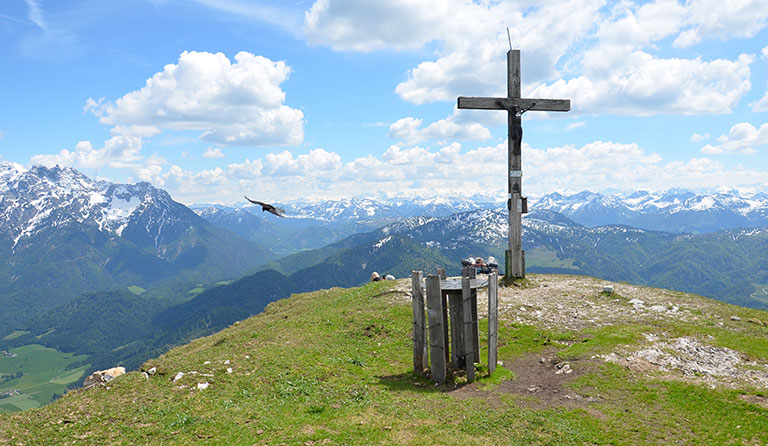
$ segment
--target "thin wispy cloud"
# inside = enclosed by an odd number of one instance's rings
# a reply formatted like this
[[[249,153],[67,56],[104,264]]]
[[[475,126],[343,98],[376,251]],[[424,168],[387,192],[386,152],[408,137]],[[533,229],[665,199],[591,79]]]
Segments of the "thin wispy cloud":
[[[295,10],[283,7],[270,6],[243,1],[235,0],[190,0],[196,3],[243,17],[272,24],[297,36],[300,34],[304,17],[303,11],[299,10]]]
[[[2,14],[0,14],[0,19],[11,21],[17,23],[28,25],[34,25],[34,24],[28,21],[24,20],[14,17]]]
[[[40,7],[40,3],[36,0],[25,0],[29,8],[28,19],[44,31],[48,31],[48,26],[43,16],[42,8]]]

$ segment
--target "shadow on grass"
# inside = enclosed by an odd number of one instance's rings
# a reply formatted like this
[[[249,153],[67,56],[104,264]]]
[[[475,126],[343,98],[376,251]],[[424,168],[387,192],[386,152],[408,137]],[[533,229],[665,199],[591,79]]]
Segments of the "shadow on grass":
[[[437,384],[432,380],[428,370],[422,376],[411,371],[399,374],[378,376],[378,381],[390,390],[397,392],[436,393],[452,391],[474,383],[467,382],[464,370],[459,370],[449,367],[446,376],[446,381],[442,384]],[[476,371],[477,382],[481,382],[488,377],[486,367],[478,365]]]

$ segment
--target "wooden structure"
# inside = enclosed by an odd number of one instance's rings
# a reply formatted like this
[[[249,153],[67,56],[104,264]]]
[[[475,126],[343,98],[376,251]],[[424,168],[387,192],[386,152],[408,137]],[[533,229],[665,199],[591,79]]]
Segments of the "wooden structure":
[[[521,98],[520,57],[520,51],[510,49],[507,54],[507,98],[479,97],[458,97],[458,109],[465,109],[506,110],[508,115],[508,198],[509,220],[509,236],[508,249],[505,256],[505,278],[522,278],[525,274],[525,262],[521,238],[522,234],[521,221],[522,214],[527,212],[527,199],[522,196],[522,179],[521,156],[522,132],[521,117],[528,110],[549,111],[570,111],[570,100],[556,99],[535,99]]]
[[[477,289],[487,285],[489,294],[489,331],[488,336],[489,342],[488,357],[490,374],[495,370],[497,354],[498,320],[497,290],[498,274],[494,273],[488,276],[487,280],[475,278],[474,268],[464,269],[461,278],[448,278],[437,275],[428,275],[422,286],[422,271],[412,271],[413,344],[414,371],[419,374],[423,373],[428,362],[432,379],[437,383],[445,383],[448,365],[455,369],[464,369],[470,382],[476,378],[474,364],[480,362],[479,334],[477,300]],[[424,309],[426,304],[426,318]]]

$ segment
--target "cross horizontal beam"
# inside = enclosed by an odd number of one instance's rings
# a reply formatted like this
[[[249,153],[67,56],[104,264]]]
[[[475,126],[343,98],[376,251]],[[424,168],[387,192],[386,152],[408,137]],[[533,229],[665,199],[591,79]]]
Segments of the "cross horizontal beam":
[[[508,110],[509,111],[515,108],[522,110],[553,111],[570,111],[570,100],[564,99],[547,99],[525,98],[502,98],[480,97],[458,97],[458,109],[465,109]]]

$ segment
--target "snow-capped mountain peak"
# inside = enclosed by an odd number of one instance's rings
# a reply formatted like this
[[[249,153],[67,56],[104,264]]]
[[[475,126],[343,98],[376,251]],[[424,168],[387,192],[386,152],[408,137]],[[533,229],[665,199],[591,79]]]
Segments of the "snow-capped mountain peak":
[[[158,206],[177,212],[182,205],[174,202],[166,192],[155,188],[148,183],[126,184],[116,184],[104,181],[94,181],[73,168],[34,166],[28,169],[15,163],[0,163],[0,236],[10,239],[14,248],[21,242],[42,230],[54,228],[69,224],[83,224],[114,235],[121,236],[132,220],[138,220],[140,214]],[[159,234],[161,229],[148,224],[145,229]],[[168,223],[155,221],[155,225]]]

